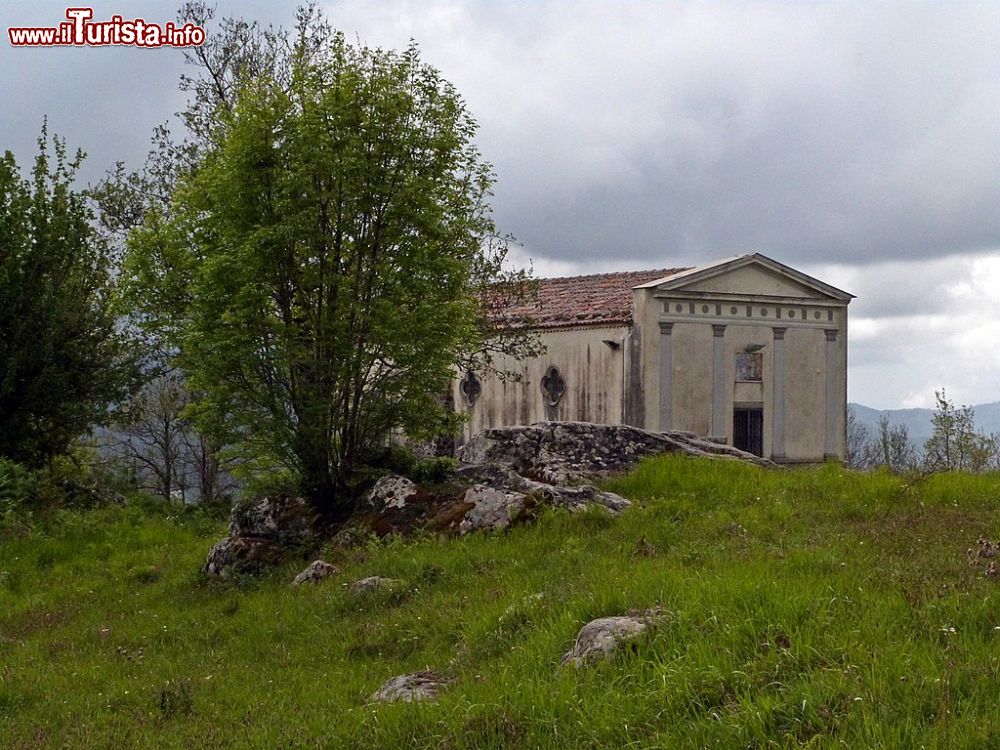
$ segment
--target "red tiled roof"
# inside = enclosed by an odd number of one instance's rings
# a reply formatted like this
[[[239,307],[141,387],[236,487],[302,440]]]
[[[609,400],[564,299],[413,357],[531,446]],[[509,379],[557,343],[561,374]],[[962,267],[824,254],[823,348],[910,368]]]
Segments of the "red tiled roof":
[[[537,297],[509,307],[503,311],[503,316],[508,319],[529,320],[532,327],[548,329],[595,325],[627,324],[631,322],[633,296],[632,287],[687,270],[686,268],[665,269],[611,273],[569,277],[539,279],[537,283]]]

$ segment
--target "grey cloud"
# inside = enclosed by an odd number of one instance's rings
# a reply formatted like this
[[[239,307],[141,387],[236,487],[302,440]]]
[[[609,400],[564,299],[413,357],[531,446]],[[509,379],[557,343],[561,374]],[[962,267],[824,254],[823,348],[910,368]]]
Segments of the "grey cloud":
[[[984,4],[604,3],[383,2],[348,0],[328,5],[333,23],[373,44],[401,46],[414,36],[432,62],[463,90],[482,126],[479,143],[499,174],[495,205],[500,225],[548,257],[594,264],[611,255],[640,259],[645,264],[695,261],[755,248],[793,263],[832,261],[863,264],[894,258],[928,258],[1000,246],[1000,139],[996,138],[1000,101],[996,40],[1000,35],[1000,6]],[[182,102],[175,85],[182,62],[178,50],[25,50],[1,48],[0,83],[7,95],[2,120],[5,146],[30,155],[43,112],[51,115],[53,126],[92,153],[92,169],[104,169],[117,158],[141,159],[152,127],[170,116]],[[0,7],[0,25],[58,22],[66,5],[46,0]],[[220,12],[289,23],[296,3],[220,2]],[[94,10],[99,18],[118,12],[157,20],[173,16],[173,3],[103,3]]]
[[[405,19],[393,26],[347,2],[344,15],[366,39],[382,41],[406,30],[420,38],[427,57],[460,83],[483,124],[483,151],[495,160],[500,179],[496,204],[502,224],[549,256],[595,260],[616,253],[650,258],[703,258],[754,248],[797,262],[831,260],[861,264],[891,258],[939,256],[1000,245],[1000,183],[993,178],[1000,163],[1000,141],[995,136],[1000,94],[994,84],[1000,9],[986,5],[840,4],[582,4],[547,3],[545,13],[526,3],[497,17],[487,4],[433,17],[435,26],[424,26],[410,4],[395,4]],[[497,25],[511,37],[497,40]]]
[[[946,258],[880,262],[862,266],[844,266],[804,265],[803,269],[815,276],[829,281],[857,296],[851,308],[852,316],[876,320],[888,318],[907,318],[944,312],[955,304],[953,288],[968,278],[969,266],[976,256],[950,256]]]
[[[65,9],[74,4],[56,0],[40,0],[32,3],[0,3],[0,90],[5,95],[0,112],[0,151],[11,149],[24,169],[37,151],[35,145],[43,119],[48,116],[50,133],[65,137],[70,148],[81,148],[89,154],[81,175],[84,182],[96,180],[119,159],[139,167],[146,155],[154,127],[166,121],[182,106],[185,98],[176,85],[184,67],[182,51],[175,49],[97,48],[11,48],[6,33],[9,26],[54,26],[65,19]],[[94,4],[94,20],[106,20],[114,14],[160,23],[174,19],[181,0],[170,4],[153,0],[131,0],[127,2],[103,2]],[[258,18],[265,22],[289,23],[293,16],[294,4],[269,3],[264,0],[224,1],[217,3],[219,14]]]

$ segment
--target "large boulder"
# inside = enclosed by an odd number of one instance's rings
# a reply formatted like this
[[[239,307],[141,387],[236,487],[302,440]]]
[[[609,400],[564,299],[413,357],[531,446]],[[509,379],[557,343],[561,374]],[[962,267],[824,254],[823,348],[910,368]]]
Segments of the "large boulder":
[[[259,574],[267,568],[282,563],[293,549],[313,544],[321,538],[323,530],[319,515],[304,498],[281,494],[264,496],[234,506],[230,516],[229,535],[214,545],[208,555],[202,570],[207,574],[226,578],[235,574]]]
[[[525,494],[479,484],[467,489],[462,500],[471,505],[459,524],[459,531],[463,534],[479,530],[496,531],[507,527],[524,512],[528,498]]]
[[[259,497],[247,502],[237,504],[232,510],[229,528],[229,537],[252,537],[272,540],[287,546],[301,545],[316,540],[322,532],[319,514],[305,498],[289,495],[278,494]]]
[[[365,507],[380,512],[390,509],[403,509],[408,501],[416,496],[418,492],[418,487],[413,481],[406,477],[395,474],[389,474],[379,479],[365,497]]]
[[[691,433],[679,431],[656,433],[627,425],[611,425],[582,422],[542,422],[527,426],[500,427],[484,430],[459,449],[458,459],[466,464],[507,463],[519,474],[551,484],[560,485],[578,482],[588,477],[599,476],[628,470],[644,457],[665,453],[682,453],[695,456],[733,458],[764,465],[773,465],[768,461],[731,447],[702,439]]]
[[[203,569],[206,574],[226,578],[236,575],[256,575],[268,568],[281,562],[286,554],[286,549],[276,541],[255,537],[237,537],[224,538],[215,544],[208,553]]]

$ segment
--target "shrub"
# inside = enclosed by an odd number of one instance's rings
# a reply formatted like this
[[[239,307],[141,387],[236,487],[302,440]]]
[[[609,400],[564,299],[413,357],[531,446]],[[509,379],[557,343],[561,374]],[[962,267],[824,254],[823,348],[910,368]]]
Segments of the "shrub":
[[[18,463],[0,457],[0,509],[12,509],[27,503],[34,489],[34,478],[32,472]]]
[[[0,457],[0,528],[8,528],[23,521],[25,510],[35,490],[35,477],[29,470],[17,463]]]
[[[403,475],[419,483],[436,483],[446,480],[457,464],[455,459],[448,457],[421,457],[408,447],[399,445],[390,445],[382,451],[366,457],[366,462],[374,475],[378,476],[386,472]],[[366,480],[375,481],[366,476]]]
[[[29,529],[38,521],[49,519],[60,509],[86,509],[124,501],[123,496],[100,481],[100,477],[95,477],[86,463],[71,455],[62,455],[52,459],[42,467],[33,469],[7,458],[0,457],[0,528],[8,532]]]

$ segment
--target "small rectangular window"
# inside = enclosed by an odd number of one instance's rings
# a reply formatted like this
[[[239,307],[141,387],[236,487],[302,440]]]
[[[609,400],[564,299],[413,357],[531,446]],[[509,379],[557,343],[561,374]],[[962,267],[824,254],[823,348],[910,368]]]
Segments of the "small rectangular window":
[[[736,382],[762,382],[762,361],[763,357],[761,352],[736,352]]]

